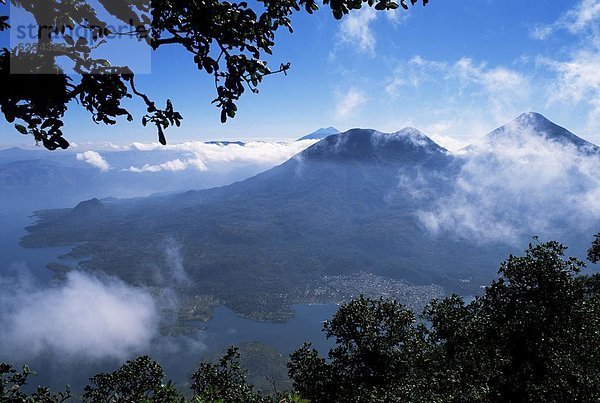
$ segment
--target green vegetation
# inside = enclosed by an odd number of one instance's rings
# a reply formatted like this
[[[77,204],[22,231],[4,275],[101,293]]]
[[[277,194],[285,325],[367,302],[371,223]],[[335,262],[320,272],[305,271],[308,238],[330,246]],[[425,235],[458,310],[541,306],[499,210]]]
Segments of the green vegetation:
[[[578,276],[584,263],[574,258],[563,259],[565,247],[555,242],[531,245],[523,257],[510,256],[500,269],[501,278],[491,284],[482,296],[468,305],[458,296],[433,301],[424,313],[430,327],[417,322],[414,314],[393,301],[360,298],[342,307],[325,329],[329,337],[334,337],[338,344],[326,360],[306,346],[292,355],[290,373],[296,390],[312,401],[439,402],[537,402],[598,401],[600,397],[600,298],[598,291],[599,276]]]
[[[327,336],[335,339],[336,344],[325,359],[307,344],[292,354],[288,366],[293,392],[262,393],[248,383],[238,350],[231,347],[217,363],[202,363],[191,378],[192,402],[299,402],[306,398],[311,402],[530,402],[600,401],[600,275],[582,275],[583,262],[575,258],[564,258],[566,246],[553,242],[531,244],[523,256],[510,256],[499,268],[500,277],[485,289],[484,294],[467,305],[459,295],[433,301],[425,310],[421,320],[410,310],[394,300],[361,297],[344,305],[324,327]],[[147,357],[140,357],[110,374],[101,374],[92,378],[83,398],[85,402],[115,401],[130,402],[179,402],[185,400],[170,382],[165,382],[161,367]],[[53,395],[48,389],[40,389],[29,397],[21,390],[29,374],[27,367],[21,375],[7,365],[2,365],[0,381],[3,402],[37,402],[64,401],[68,394]],[[594,261],[593,246],[589,258]]]
[[[164,382],[165,374],[160,365],[144,355],[128,362],[113,373],[104,373],[93,376],[90,380],[90,385],[86,386],[82,401],[90,403],[123,402],[132,403],[176,403],[184,401],[180,394],[170,382]]]
[[[11,365],[4,363],[0,363],[0,401],[10,403],[61,403],[71,398],[71,394],[68,386],[64,392],[53,393],[49,388],[43,387],[39,387],[32,393],[25,393],[22,389],[28,382],[30,375],[36,375],[30,370],[28,366],[24,366],[21,372],[14,369]]]
[[[240,357],[240,366],[246,370],[246,382],[252,385],[258,391],[264,394],[269,394],[291,389],[291,381],[288,376],[287,365],[287,358],[272,347],[260,342],[245,342],[236,347]],[[225,353],[224,351],[219,353],[214,358],[215,362]]]

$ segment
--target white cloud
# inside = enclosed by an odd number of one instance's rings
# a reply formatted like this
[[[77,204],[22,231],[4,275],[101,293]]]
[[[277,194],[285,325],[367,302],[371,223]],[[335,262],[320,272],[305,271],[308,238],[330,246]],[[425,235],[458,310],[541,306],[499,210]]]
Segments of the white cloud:
[[[146,292],[138,288],[129,286],[114,278],[100,278],[79,272],[70,272],[66,280],[58,285],[44,287],[36,284],[29,272],[22,267],[17,267],[14,276],[0,276],[0,320],[3,325],[0,329],[0,355],[17,359],[33,358],[41,353],[56,353],[64,357],[95,359],[110,358],[123,359],[148,347],[156,334],[159,316],[153,298]]]
[[[590,28],[594,28],[600,20],[600,0],[581,0],[577,5],[569,10],[557,20],[553,23],[549,25],[541,25],[534,27],[530,33],[533,38],[541,40],[545,39],[558,30],[565,30],[573,34],[582,32]]]
[[[449,78],[458,78],[463,85],[469,85],[473,84],[479,86],[486,91],[489,98],[492,103],[500,103],[505,104],[516,98],[519,99],[526,98],[530,92],[528,80],[522,74],[504,67],[499,67],[489,68],[486,63],[474,64],[473,60],[468,58],[462,58],[453,65],[449,73]]]
[[[97,168],[103,172],[107,172],[111,168],[107,161],[101,156],[98,152],[89,150],[91,151],[86,151],[82,153],[77,153],[75,158],[79,161],[83,161]]]
[[[222,144],[198,142],[188,142],[164,146],[157,143],[146,144],[142,143],[134,143],[133,147],[141,152],[158,150],[177,151],[188,154],[188,157],[182,157],[159,164],[146,164],[141,167],[132,166],[126,170],[133,172],[152,172],[169,171],[173,172],[191,169],[202,171],[216,169],[226,164],[253,164],[268,167],[280,164],[316,142],[318,140],[303,140],[301,141],[277,142],[253,141],[243,144]]]
[[[194,167],[200,171],[208,170],[201,161],[193,159],[183,161],[179,159],[176,159],[159,164],[145,164],[141,167],[136,167],[132,166],[127,170],[134,173],[149,172],[155,172],[166,171],[173,172],[182,171],[187,169],[191,167]]]
[[[365,7],[358,10],[352,10],[348,15],[344,17],[340,25],[340,29],[337,36],[342,43],[349,45],[363,53],[374,55],[375,51],[376,40],[371,25],[377,18],[376,11],[370,7]]]
[[[549,68],[557,73],[557,79],[549,88],[548,100],[552,103],[560,102],[569,105],[574,105],[582,103],[587,103],[590,108],[588,117],[591,122],[587,122],[592,126],[600,123],[600,53],[597,48],[596,50],[582,50],[574,53],[570,59],[566,61],[557,61],[544,58],[539,58],[538,63]]]
[[[343,93],[339,92],[336,94],[335,117],[338,119],[345,119],[351,117],[367,100],[367,98],[363,91],[353,87],[348,90],[349,91]]]
[[[385,90],[391,101],[398,99],[413,104],[427,104],[426,112],[412,116],[419,121],[413,124],[421,128],[448,149],[456,151],[469,143],[474,138],[524,111],[532,109],[531,104],[537,94],[536,89],[530,85],[531,78],[512,68],[492,65],[485,62],[477,62],[469,58],[461,58],[455,61],[429,60],[417,55],[406,61],[397,64],[392,74],[387,78]]]
[[[434,61],[423,59],[420,55],[416,55],[406,63],[400,64],[396,67],[392,76],[387,79],[388,83],[385,88],[386,93],[393,98],[398,97],[404,88],[416,88],[421,86],[425,81],[432,80],[437,80],[441,77],[439,73],[446,74],[448,70],[448,64],[445,62]]]
[[[468,146],[471,142],[468,140],[453,138],[455,137],[436,134],[430,134],[430,138],[437,143],[448,150],[452,152],[456,152]]]
[[[107,151],[124,151],[132,149],[131,145],[125,144],[117,144],[110,142],[88,142],[72,143],[71,141],[71,147],[76,148],[83,151],[84,150]]]
[[[553,26],[549,25],[538,25],[531,29],[530,34],[530,36],[534,39],[543,40],[547,38],[548,36],[552,34],[553,30]]]
[[[181,250],[181,244],[177,242],[172,237],[168,237],[164,242],[165,248],[165,254],[169,276],[168,275],[169,281],[175,281],[179,285],[185,286],[190,284],[190,279],[183,263],[183,258]]]
[[[427,60],[418,55],[406,62],[397,66],[393,74],[388,80],[386,91],[393,98],[398,96],[404,88],[418,88],[425,82],[444,82],[453,87],[458,83],[461,95],[468,91],[468,97],[485,95],[486,101],[498,106],[504,106],[516,100],[528,99],[530,92],[529,80],[520,73],[502,66],[496,67],[490,67],[486,62],[476,63],[471,58],[462,58],[454,63],[449,63],[441,61]]]
[[[424,208],[417,214],[424,226],[434,233],[452,234],[479,242],[500,242],[517,243],[524,237],[535,235],[553,237],[560,233],[585,230],[587,226],[591,227],[600,217],[600,179],[595,171],[600,164],[600,156],[581,154],[575,146],[544,140],[544,133],[537,133],[526,124],[511,126],[508,132],[495,141],[486,140],[463,155],[464,163],[450,194],[439,198],[431,208]]]
[[[391,22],[394,27],[397,27],[406,23],[410,17],[410,11],[404,10],[394,9],[396,10],[387,10],[383,12],[388,21]]]
[[[586,130],[595,133],[600,122],[600,75],[598,67],[600,62],[600,0],[581,0],[552,24],[536,27],[531,35],[538,39],[544,39],[557,31],[567,32],[574,35],[580,41],[574,41],[571,49],[566,52],[567,56],[561,60],[553,56],[547,57],[537,56],[537,66],[546,69],[550,74],[545,85],[546,93],[543,95],[550,105],[557,105],[561,107],[584,107],[588,117]]]
[[[572,33],[579,32],[586,29],[591,25],[596,23],[600,18],[600,0],[583,0],[578,6],[568,12],[566,16],[567,21],[565,25]]]

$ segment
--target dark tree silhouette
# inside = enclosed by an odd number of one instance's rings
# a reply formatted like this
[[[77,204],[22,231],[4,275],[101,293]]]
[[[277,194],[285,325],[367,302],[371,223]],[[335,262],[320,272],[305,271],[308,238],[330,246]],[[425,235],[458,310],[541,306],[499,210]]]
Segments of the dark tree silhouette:
[[[599,233],[595,235],[595,236],[591,246],[588,250],[588,260],[592,262],[593,263],[597,263],[600,259],[600,233]]]
[[[276,32],[282,27],[292,32],[291,15],[302,10],[311,14],[319,8],[316,0],[259,0],[251,5],[244,1],[232,2],[221,0],[98,0],[104,10],[97,10],[85,1],[29,0],[11,0],[12,6],[21,8],[32,15],[37,25],[36,44],[30,48],[0,49],[0,107],[7,121],[16,124],[16,130],[25,135],[31,135],[48,149],[67,148],[70,144],[63,138],[64,114],[74,100],[90,113],[94,122],[114,125],[121,116],[132,122],[133,117],[123,104],[123,100],[137,96],[145,103],[148,113],[141,118],[142,125],[155,125],[160,143],[166,144],[164,131],[167,127],[180,124],[182,118],[168,99],[163,109],[136,87],[134,72],[126,66],[112,66],[109,60],[94,57],[94,50],[113,38],[123,36],[132,37],[155,50],[163,46],[176,45],[191,53],[197,68],[214,77],[216,96],[213,103],[221,109],[221,122],[235,116],[237,109],[236,103],[245,91],[258,92],[258,86],[266,76],[287,71],[291,64],[285,63],[274,69],[268,66],[264,56],[272,54]],[[408,9],[407,1],[379,0],[323,0],[337,20],[353,10],[369,5],[378,10]],[[108,14],[127,25],[124,31],[113,32],[103,15]],[[79,78],[65,74],[57,60],[69,60]],[[0,30],[10,29],[9,16],[0,16]],[[409,0],[412,5],[421,2],[424,6],[430,0]],[[74,38],[71,32],[82,32],[86,33]]]
[[[113,402],[136,403],[140,402],[149,403],[183,403],[184,399],[171,382],[165,382],[165,373],[160,365],[146,356],[142,356],[127,362],[117,370],[111,373],[101,373],[90,378],[91,385],[86,385],[82,401],[88,403],[98,403]]]
[[[425,311],[428,327],[416,323],[413,315],[394,301],[359,299],[342,306],[324,329],[329,337],[335,337],[336,347],[330,350],[327,361],[307,346],[292,354],[289,368],[294,387],[312,403],[358,401],[385,402],[531,402],[600,401],[600,289],[598,277],[578,275],[584,264],[578,258],[564,258],[565,247],[557,242],[531,244],[522,257],[510,256],[500,267],[500,278],[487,287],[484,294],[468,304],[459,296],[433,301]]]
[[[191,389],[201,402],[207,402],[224,401],[232,403],[257,402],[268,402],[271,400],[264,397],[246,382],[246,371],[240,366],[240,356],[236,347],[230,347],[218,363],[201,363],[197,370],[192,374],[191,381]]]
[[[38,386],[33,393],[28,393],[24,391],[24,387],[28,384],[30,376],[36,373],[31,371],[28,366],[23,366],[22,371],[17,370],[7,363],[0,363],[0,402],[13,403],[62,403],[72,398],[69,387],[63,392],[53,392],[47,387]]]

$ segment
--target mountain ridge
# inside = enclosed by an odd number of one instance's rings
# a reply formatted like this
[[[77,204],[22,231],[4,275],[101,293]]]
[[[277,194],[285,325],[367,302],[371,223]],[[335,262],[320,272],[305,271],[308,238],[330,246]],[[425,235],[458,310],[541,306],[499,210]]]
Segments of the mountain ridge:
[[[428,154],[441,153],[447,153],[447,151],[424,134],[416,129],[412,128],[405,128],[393,133],[385,133],[372,129],[363,129],[355,128],[339,134],[328,136],[300,153],[301,157],[312,159],[328,159],[345,160],[349,159],[372,160],[399,160],[408,156],[412,153],[424,153]]]
[[[321,128],[315,131],[296,140],[296,141],[322,139],[330,135],[340,134],[339,130],[333,127],[327,127],[325,128]]]
[[[81,214],[69,215],[69,210],[38,213],[39,219],[22,241],[26,247],[76,245],[70,254],[87,270],[102,270],[134,283],[156,286],[150,262],[164,262],[164,239],[179,239],[183,263],[190,276],[189,292],[196,295],[209,293],[241,315],[261,320],[279,320],[289,317],[292,303],[318,300],[318,290],[325,276],[349,276],[367,270],[377,276],[420,286],[435,284],[450,292],[473,293],[494,274],[498,263],[506,255],[519,251],[500,241],[482,245],[460,237],[432,235],[420,220],[419,211],[427,211],[447,195],[461,189],[458,174],[465,161],[442,147],[416,129],[407,128],[394,133],[381,133],[372,129],[355,129],[327,137],[281,164],[257,175],[224,187],[149,198],[103,202],[106,208],[79,208]],[[83,205],[99,205],[94,201]]]
[[[492,146],[500,142],[507,141],[513,141],[517,146],[522,145],[532,138],[543,139],[566,146],[572,145],[585,154],[600,154],[600,147],[595,144],[580,137],[563,127],[551,121],[540,113],[534,112],[527,112],[520,115],[507,124],[501,126],[484,136],[481,142],[469,145],[460,151],[465,151],[472,150],[482,144]]]

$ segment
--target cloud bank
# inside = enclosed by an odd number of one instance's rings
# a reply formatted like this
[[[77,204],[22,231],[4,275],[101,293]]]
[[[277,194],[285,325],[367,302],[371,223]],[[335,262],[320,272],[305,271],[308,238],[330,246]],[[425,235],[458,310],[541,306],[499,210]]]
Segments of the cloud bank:
[[[524,237],[535,235],[549,236],[570,231],[582,231],[589,227],[590,231],[600,218],[600,178],[597,174],[600,158],[598,154],[584,153],[573,145],[546,140],[545,133],[536,132],[531,126],[509,127],[509,132],[494,141],[487,140],[471,148],[463,155],[463,165],[457,177],[453,179],[453,188],[450,193],[439,197],[431,207],[421,209],[417,214],[422,224],[433,234],[451,234],[480,243],[496,242],[517,243]]]
[[[82,153],[77,153],[75,158],[79,161],[83,161],[97,168],[101,171],[106,172],[111,169],[110,165],[108,163],[98,152],[89,150]]]
[[[200,160],[196,159],[192,159],[182,160],[178,158],[159,164],[145,164],[141,167],[136,167],[132,166],[127,170],[134,173],[149,172],[157,172],[164,171],[175,172],[182,171],[186,170],[190,168],[194,168],[199,171],[206,171],[207,169],[206,165]]]
[[[125,170],[136,173],[169,171],[173,172],[189,170],[208,171],[221,168],[227,164],[253,164],[267,167],[276,165],[284,162],[296,154],[318,141],[319,140],[300,140],[302,141],[279,142],[253,141],[242,144],[232,143],[227,144],[222,143],[187,142],[178,144],[163,146],[157,143],[146,144],[142,143],[134,143],[132,147],[141,152],[159,150],[181,152],[184,156],[159,164],[146,164],[142,166],[132,166]]]
[[[97,359],[111,358],[122,359],[148,348],[158,331],[159,314],[153,298],[144,290],[130,286],[115,278],[97,277],[80,272],[70,272],[64,282],[51,286],[42,286],[35,281],[27,269],[21,266],[15,268],[8,276],[0,277],[0,320],[3,325],[0,329],[0,356],[17,359],[32,358],[43,353],[55,353],[62,357]]]

